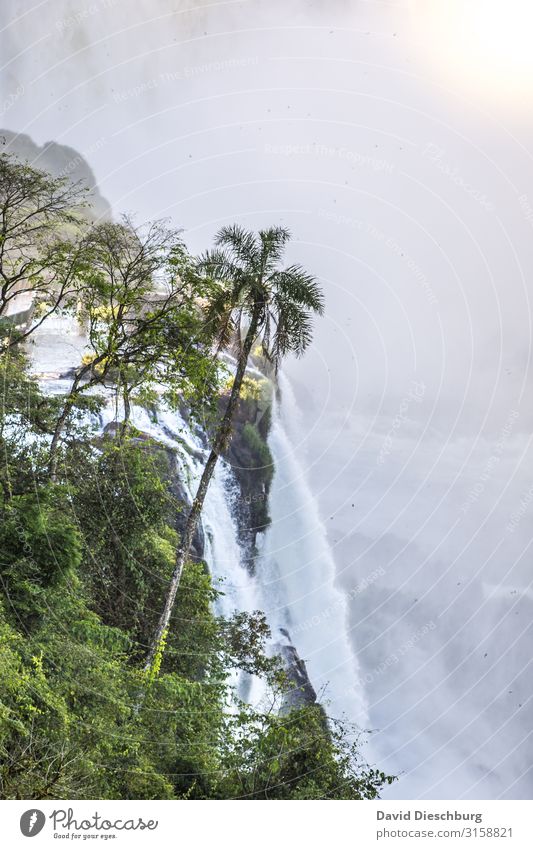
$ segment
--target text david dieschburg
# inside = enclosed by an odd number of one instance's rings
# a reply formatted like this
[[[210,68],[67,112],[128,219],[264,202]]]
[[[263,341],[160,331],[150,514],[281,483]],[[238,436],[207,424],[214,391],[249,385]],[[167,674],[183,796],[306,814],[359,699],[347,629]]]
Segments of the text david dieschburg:
[[[406,811],[394,813],[377,810],[377,820],[396,821],[443,821],[441,820],[466,821],[482,823],[482,814],[447,810],[448,811],[434,813],[423,810]]]

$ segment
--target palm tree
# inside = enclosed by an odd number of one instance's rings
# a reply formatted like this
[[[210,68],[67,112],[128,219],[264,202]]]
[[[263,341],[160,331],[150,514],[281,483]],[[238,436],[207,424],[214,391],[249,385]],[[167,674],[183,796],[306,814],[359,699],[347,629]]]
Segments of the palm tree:
[[[206,320],[218,343],[219,350],[236,337],[238,348],[236,369],[227,406],[213,438],[212,446],[189,513],[164,607],[149,650],[145,670],[151,668],[157,652],[162,650],[182,572],[200,516],[209,484],[219,456],[224,450],[231,432],[232,423],[250,353],[256,340],[260,340],[264,356],[277,368],[282,357],[290,352],[300,356],[312,340],[312,313],[323,314],[323,297],[317,282],[297,264],[283,269],[279,268],[290,233],[278,227],[254,233],[235,225],[222,228],[216,236],[215,249],[204,254],[198,261],[199,272],[214,281],[215,292],[206,309]]]

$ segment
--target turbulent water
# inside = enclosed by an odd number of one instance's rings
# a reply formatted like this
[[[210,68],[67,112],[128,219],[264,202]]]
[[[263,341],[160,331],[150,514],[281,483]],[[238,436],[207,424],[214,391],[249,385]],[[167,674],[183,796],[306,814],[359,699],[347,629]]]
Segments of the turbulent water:
[[[302,469],[296,458],[279,413],[275,412],[269,441],[275,469],[270,501],[272,524],[259,544],[261,549],[253,578],[246,567],[247,551],[239,545],[236,511],[240,496],[237,483],[228,464],[220,460],[207,495],[202,520],[206,541],[205,558],[212,576],[222,592],[216,608],[221,615],[229,616],[236,611],[263,610],[272,631],[271,645],[292,643],[306,666],[312,683],[329,715],[364,724],[366,718],[356,661],[347,636],[347,612],[344,597],[335,586],[335,568],[327,537]],[[180,478],[184,480],[191,501],[201,475],[206,448],[201,433],[195,433],[175,412],[160,410],[155,422],[142,410],[136,408],[133,418],[135,425],[161,442],[178,448]],[[250,689],[246,680],[241,683],[241,694],[254,704],[260,705],[265,694],[259,682],[255,678]]]
[[[277,405],[269,442],[276,470],[270,497],[271,527],[267,532],[258,562],[257,572],[260,577],[265,609],[272,625],[288,631],[301,657],[305,659],[312,682],[331,716],[348,719],[364,728],[367,717],[365,701],[356,659],[347,634],[347,607],[345,595],[337,588],[335,565],[324,525],[320,517],[317,502],[311,493],[304,469],[295,454],[285,423],[286,417],[294,427],[292,400],[288,381],[281,381],[284,388],[281,409]]]

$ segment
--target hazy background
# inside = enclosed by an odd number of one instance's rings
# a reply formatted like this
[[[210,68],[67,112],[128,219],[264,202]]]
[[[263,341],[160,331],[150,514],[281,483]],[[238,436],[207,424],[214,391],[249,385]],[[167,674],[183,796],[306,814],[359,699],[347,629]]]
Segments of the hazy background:
[[[254,227],[280,222],[295,234],[289,254],[322,279],[327,299],[326,316],[317,327],[315,345],[303,361],[286,365],[300,412],[290,415],[291,436],[304,463],[335,555],[339,584],[348,595],[350,636],[361,665],[361,682],[346,668],[346,688],[364,686],[372,735],[367,754],[381,767],[404,775],[389,793],[400,798],[532,798],[531,697],[533,462],[530,436],[533,424],[530,381],[533,196],[530,102],[532,69],[522,38],[533,18],[523,2],[360,2],[356,0],[186,3],[158,0],[130,3],[122,0],[6,2],[3,9],[1,126],[30,136],[39,146],[51,139],[80,151],[93,169],[101,194],[119,211],[136,211],[141,218],[170,216],[194,251],[205,247],[221,224],[236,221]]]

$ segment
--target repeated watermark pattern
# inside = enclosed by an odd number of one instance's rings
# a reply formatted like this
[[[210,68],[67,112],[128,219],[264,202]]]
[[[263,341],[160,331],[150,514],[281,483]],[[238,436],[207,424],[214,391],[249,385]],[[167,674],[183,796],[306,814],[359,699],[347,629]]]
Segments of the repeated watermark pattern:
[[[25,93],[25,88],[23,84],[19,84],[14,92],[8,94],[0,105],[0,118],[3,118]]]
[[[207,62],[197,65],[190,65],[178,70],[161,72],[159,75],[132,87],[114,92],[112,98],[115,103],[122,103],[142,96],[163,86],[182,81],[190,81],[204,74],[217,74],[233,70],[239,70],[259,64],[259,58],[255,56],[239,58],[231,58],[224,60]]]
[[[358,584],[345,594],[339,596],[338,600],[307,619],[291,627],[291,636],[295,636],[300,633],[311,629],[317,627],[331,616],[336,610],[343,609],[347,600],[352,600],[356,598],[370,586],[387,573],[383,567],[378,567],[367,576]]]
[[[120,0],[99,0],[76,11],[69,15],[55,21],[55,26],[59,33],[63,33],[74,28],[84,24],[88,19],[117,5]]]
[[[486,483],[490,480],[499,464],[508,440],[512,433],[514,425],[519,417],[519,412],[515,410],[511,410],[505,424],[501,430],[493,451],[491,455],[486,462],[483,471],[475,484],[470,490],[467,497],[461,506],[461,513],[466,514],[472,505],[477,502],[484,492]]]
[[[420,404],[424,397],[426,389],[425,383],[413,380],[409,390],[401,401],[398,411],[393,420],[390,428],[383,442],[376,461],[377,465],[384,465],[386,458],[392,453],[393,441],[394,437],[401,428],[404,423],[408,421],[408,414],[410,407],[413,402]]]
[[[384,244],[386,248],[403,262],[414,277],[423,290],[426,297],[430,304],[434,305],[438,304],[438,299],[430,283],[426,274],[405,248],[399,244],[396,238],[389,236],[369,221],[336,213],[329,210],[319,210],[319,216],[342,226],[347,226],[360,232],[376,241]]]
[[[385,159],[375,157],[344,147],[338,147],[315,143],[298,144],[292,143],[284,143],[282,144],[265,144],[264,149],[265,154],[287,157],[304,156],[310,156],[330,158],[336,158],[363,167],[367,167],[374,171],[379,172],[385,171],[389,173],[393,172],[395,167],[393,163]]]
[[[88,147],[84,150],[83,154],[78,154],[68,161],[61,169],[57,176],[60,177],[68,177],[81,165],[86,165],[87,159],[88,156],[101,150],[106,144],[108,140],[104,137],[100,137]]]
[[[413,649],[423,638],[436,629],[436,623],[432,620],[430,620],[416,630],[409,639],[402,643],[395,651],[390,654],[370,671],[366,672],[362,679],[363,683],[370,684],[385,673],[392,667],[399,663],[401,659]]]
[[[520,207],[526,219],[532,228],[533,226],[533,207],[529,198],[526,194],[522,194],[518,199]]]
[[[495,208],[494,204],[488,199],[486,194],[469,182],[460,172],[458,167],[450,164],[445,158],[446,150],[433,143],[428,143],[423,151],[423,156],[429,160],[442,174],[476,201],[488,212],[493,212]]]
[[[511,515],[506,527],[506,532],[510,534],[514,533],[524,516],[527,512],[530,505],[533,500],[533,485],[531,485],[528,490],[523,493],[518,508]]]

